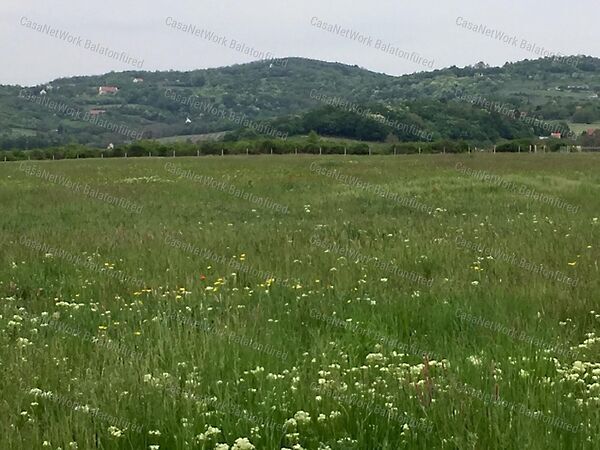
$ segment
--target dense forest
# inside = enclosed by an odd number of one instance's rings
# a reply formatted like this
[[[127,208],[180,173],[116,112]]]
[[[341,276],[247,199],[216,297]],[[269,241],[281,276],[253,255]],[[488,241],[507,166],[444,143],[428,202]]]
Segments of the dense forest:
[[[462,69],[457,67],[396,77],[376,73],[354,66],[290,57],[285,65],[262,62],[189,72],[126,72],[60,79],[34,87],[0,86],[0,149],[28,149],[75,145],[103,148],[135,141],[178,136],[185,140],[189,137],[229,130],[228,140],[308,135],[312,130],[321,135],[362,141],[403,142],[465,141],[477,145],[500,143],[506,140],[528,139],[560,131],[565,136],[582,139],[581,130],[600,127],[600,59],[582,56],[566,60],[542,59],[508,63],[501,67],[489,67],[482,62]],[[117,87],[119,91],[99,92],[101,86]]]

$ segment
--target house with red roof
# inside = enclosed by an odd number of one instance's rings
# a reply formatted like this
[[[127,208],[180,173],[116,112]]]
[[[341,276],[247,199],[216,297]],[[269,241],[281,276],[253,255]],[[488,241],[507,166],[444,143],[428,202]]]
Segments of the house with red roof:
[[[112,94],[116,94],[119,90],[119,88],[115,86],[102,86],[97,89],[99,89],[98,93],[99,95]]]

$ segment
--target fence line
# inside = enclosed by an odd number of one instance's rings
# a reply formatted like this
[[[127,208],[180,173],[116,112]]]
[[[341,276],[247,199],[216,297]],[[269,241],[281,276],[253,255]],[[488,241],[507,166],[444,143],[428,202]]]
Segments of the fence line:
[[[6,162],[40,160],[49,161],[69,159],[90,159],[117,158],[172,158],[179,157],[240,156],[256,156],[267,155],[271,156],[288,155],[311,155],[328,156],[332,155],[345,156],[381,156],[424,155],[467,154],[487,153],[494,154],[498,153],[509,154],[524,153],[528,154],[600,152],[600,147],[584,147],[568,146],[554,152],[548,151],[546,146],[532,145],[522,151],[520,147],[518,151],[497,151],[495,146],[489,149],[470,148],[466,151],[456,151],[448,152],[445,147],[440,151],[423,152],[420,146],[416,152],[399,152],[395,147],[388,152],[383,153],[377,152],[371,147],[363,153],[349,153],[347,147],[339,152],[324,153],[321,146],[317,152],[302,151],[295,147],[293,151],[282,153],[277,153],[272,150],[264,152],[252,153],[248,150],[232,153],[226,152],[224,148],[218,153],[201,153],[199,149],[193,154],[188,152],[178,155],[175,149],[170,155],[157,155],[150,152],[132,156],[126,152],[122,155],[110,155],[105,152],[101,151],[96,154],[76,154],[57,158],[55,154],[44,154],[44,157],[32,157],[31,153],[38,150],[18,150],[23,153],[23,158],[5,154],[0,161]]]

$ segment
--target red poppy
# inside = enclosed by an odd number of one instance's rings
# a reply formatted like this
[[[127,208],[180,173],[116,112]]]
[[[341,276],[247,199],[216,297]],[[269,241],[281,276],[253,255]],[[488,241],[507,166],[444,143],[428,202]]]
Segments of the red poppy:
[[[205,275],[201,275],[200,278],[201,281],[203,281],[207,278],[206,277]]]

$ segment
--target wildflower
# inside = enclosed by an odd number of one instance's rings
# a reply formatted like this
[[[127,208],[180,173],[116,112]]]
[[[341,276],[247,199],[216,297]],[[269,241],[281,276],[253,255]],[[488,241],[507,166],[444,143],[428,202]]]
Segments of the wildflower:
[[[366,359],[367,363],[371,364],[375,364],[380,363],[384,361],[384,356],[380,353],[371,353],[366,356]]]
[[[206,432],[206,436],[209,437],[220,434],[221,432],[222,431],[218,428],[210,426],[208,426]]]
[[[112,436],[117,437],[121,437],[124,433],[124,431],[114,426],[110,426],[108,429],[109,432]]]
[[[467,359],[470,363],[476,366],[482,365],[481,364],[482,362],[481,358],[473,355],[472,355],[467,358]]]
[[[299,411],[294,415],[294,419],[299,423],[302,424],[306,424],[310,423],[311,419],[310,415],[307,413],[303,411]]]
[[[239,438],[235,440],[234,445],[231,450],[254,450],[255,446],[246,438]]]
[[[252,427],[250,433],[252,438],[261,439],[262,436],[260,434],[260,427],[256,426],[257,427]]]
[[[297,421],[293,418],[287,419],[284,425],[284,428],[290,428],[295,429],[297,425]]]
[[[229,450],[230,448],[228,444],[224,443],[217,443],[215,447],[215,450]]]

